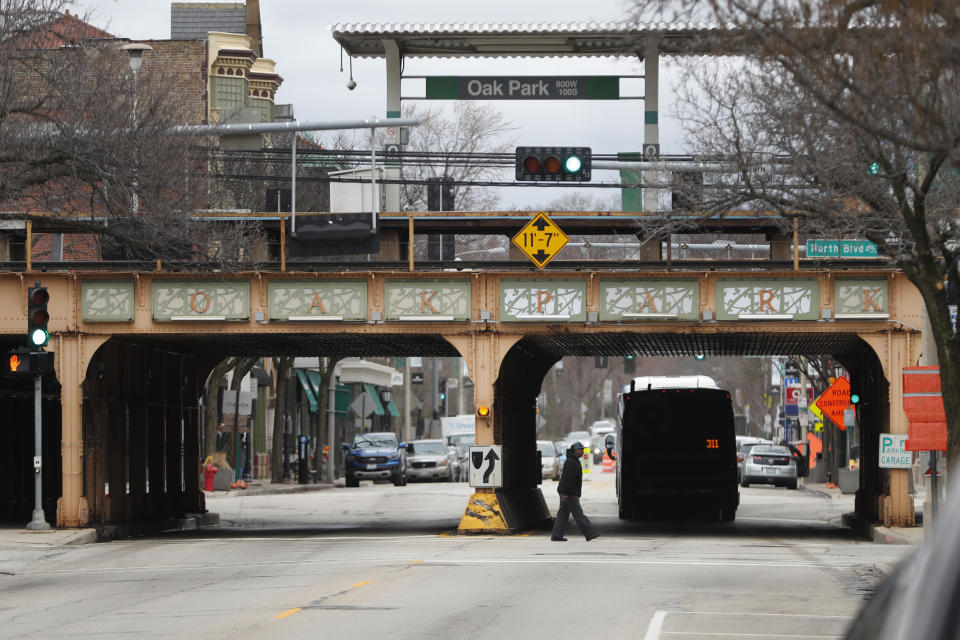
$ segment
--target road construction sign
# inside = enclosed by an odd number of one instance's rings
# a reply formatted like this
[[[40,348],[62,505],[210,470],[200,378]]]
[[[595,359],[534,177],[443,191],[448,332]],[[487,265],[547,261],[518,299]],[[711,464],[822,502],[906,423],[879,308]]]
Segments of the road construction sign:
[[[538,268],[543,269],[569,241],[569,237],[561,230],[543,212],[539,212],[535,217],[520,230],[512,239],[513,243],[530,258]]]
[[[844,411],[851,407],[850,398],[850,383],[845,377],[838,377],[835,382],[814,401],[815,406],[836,425],[841,430],[846,430],[846,426],[844,420]]]

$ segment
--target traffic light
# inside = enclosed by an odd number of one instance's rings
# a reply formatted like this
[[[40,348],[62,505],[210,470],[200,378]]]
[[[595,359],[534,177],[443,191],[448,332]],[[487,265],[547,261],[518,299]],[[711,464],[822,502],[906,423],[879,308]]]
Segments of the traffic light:
[[[517,147],[515,157],[516,181],[582,182],[591,180],[592,155],[590,147]]]
[[[624,357],[624,374],[633,374],[635,371],[635,356],[629,355]]]
[[[874,160],[868,167],[866,171],[867,175],[874,176],[879,175],[880,171],[880,164]]]
[[[855,405],[859,403],[860,399],[859,395],[854,393],[850,395],[850,400],[851,404]]]
[[[49,297],[47,289],[38,283],[28,290],[28,307],[27,311],[28,327],[28,344],[32,347],[39,348],[44,346],[48,343],[49,337],[48,327],[49,315],[47,308]]]
[[[447,408],[447,379],[445,377],[438,382],[438,398],[437,409],[439,416],[447,416],[446,406]]]

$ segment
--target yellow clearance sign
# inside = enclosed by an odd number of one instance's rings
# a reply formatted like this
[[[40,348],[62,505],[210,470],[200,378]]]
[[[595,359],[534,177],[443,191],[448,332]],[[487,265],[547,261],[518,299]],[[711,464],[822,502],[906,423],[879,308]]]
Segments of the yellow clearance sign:
[[[543,269],[569,241],[569,237],[561,230],[542,212],[540,212],[513,237],[512,241],[538,268]]]

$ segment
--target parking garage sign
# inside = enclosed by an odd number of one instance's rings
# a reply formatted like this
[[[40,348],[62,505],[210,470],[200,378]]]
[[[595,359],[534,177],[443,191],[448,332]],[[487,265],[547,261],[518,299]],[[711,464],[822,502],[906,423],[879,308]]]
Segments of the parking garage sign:
[[[906,441],[909,434],[897,434],[881,433],[880,440],[879,467],[891,469],[908,469],[912,468],[912,452],[906,450]]]

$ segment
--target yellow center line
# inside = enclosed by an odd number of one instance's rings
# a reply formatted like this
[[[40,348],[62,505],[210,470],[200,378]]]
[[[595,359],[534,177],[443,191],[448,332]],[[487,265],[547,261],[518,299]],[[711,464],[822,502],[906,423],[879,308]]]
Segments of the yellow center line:
[[[299,608],[294,608],[289,610],[275,616],[274,619],[283,619],[299,612],[303,609]]]
[[[367,580],[351,585],[351,588],[356,588],[364,586],[368,584],[370,584],[371,580]]]
[[[410,563],[411,565],[415,565],[419,564],[423,562],[422,560],[416,560]]]

